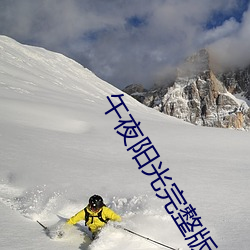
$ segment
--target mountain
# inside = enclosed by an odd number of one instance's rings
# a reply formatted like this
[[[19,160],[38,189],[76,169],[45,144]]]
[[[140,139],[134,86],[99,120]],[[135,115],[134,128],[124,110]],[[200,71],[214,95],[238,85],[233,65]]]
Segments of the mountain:
[[[86,250],[159,250],[164,248],[146,240],[114,227],[110,222],[102,231],[98,239],[91,243],[86,234],[87,230],[83,221],[66,231],[63,239],[49,239],[35,220],[39,220],[51,229],[64,224],[65,220],[60,220],[58,216],[68,218],[86,206],[91,195],[100,194],[107,205],[123,217],[121,225],[135,232],[172,247],[189,250],[188,244],[195,239],[185,239],[180,228],[185,221],[177,219],[178,213],[189,212],[188,222],[198,224],[200,219],[206,232],[205,239],[212,238],[220,250],[248,250],[250,244],[248,219],[250,202],[249,197],[250,184],[249,157],[249,148],[250,134],[242,131],[195,126],[191,124],[163,114],[138,102],[133,98],[98,77],[86,68],[67,57],[41,48],[23,45],[5,36],[0,36],[0,199],[1,224],[0,248],[6,250],[48,249],[73,250],[77,249]],[[135,157],[139,148],[127,149],[139,142],[132,130],[139,127],[145,138],[149,138],[160,156],[153,162],[155,169],[149,164],[139,170]],[[129,112],[122,106],[118,108],[122,118],[113,111],[105,115],[112,107],[107,97],[115,104],[119,104],[112,95],[122,95]],[[166,196],[164,189],[169,192],[178,209],[171,216],[164,207],[171,201],[157,196]],[[201,226],[196,226],[185,233],[190,237],[200,230]],[[135,120],[137,127],[127,130],[131,120],[131,114]],[[197,242],[201,243],[203,239],[199,234]],[[212,250],[218,250],[209,240]],[[150,151],[147,156],[152,158],[154,151]],[[200,250],[201,245],[191,249]],[[122,136],[127,132],[127,140]],[[157,189],[162,188],[157,191],[153,190],[152,185]],[[183,203],[183,196],[188,204]],[[175,207],[169,206],[171,210]]]
[[[226,70],[222,73],[218,73],[217,75],[218,79],[224,83],[226,87],[229,92],[235,94],[239,94],[246,98],[249,103],[250,97],[250,66],[247,67],[228,70]]]
[[[128,93],[142,103],[159,111],[165,114],[176,117],[196,125],[215,127],[243,129],[248,130],[250,126],[250,110],[247,103],[250,96],[250,67],[243,69],[238,69],[233,71],[221,72],[215,72],[208,50],[204,49],[190,57],[178,68],[175,81],[169,86],[156,86],[149,90],[140,91],[140,89],[133,90],[133,85],[124,89],[124,92]]]

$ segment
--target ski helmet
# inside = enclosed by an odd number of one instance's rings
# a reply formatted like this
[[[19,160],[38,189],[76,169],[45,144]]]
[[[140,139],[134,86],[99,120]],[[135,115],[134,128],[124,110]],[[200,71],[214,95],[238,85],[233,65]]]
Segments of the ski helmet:
[[[102,197],[98,195],[95,195],[91,196],[89,200],[89,204],[90,208],[94,210],[98,210],[103,207],[104,204],[103,201]]]

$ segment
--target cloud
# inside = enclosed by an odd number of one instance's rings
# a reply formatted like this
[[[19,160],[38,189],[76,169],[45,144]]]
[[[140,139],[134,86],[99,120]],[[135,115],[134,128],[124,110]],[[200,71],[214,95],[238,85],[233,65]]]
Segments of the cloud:
[[[0,5],[0,33],[7,35],[21,42],[44,47],[65,54],[81,63],[103,79],[121,88],[131,83],[142,83],[147,86],[151,85],[155,82],[164,80],[173,67],[186,57],[201,48],[212,45],[213,50],[221,53],[221,57],[226,57],[226,47],[230,48],[242,44],[242,52],[249,47],[245,41],[249,38],[249,15],[247,11],[240,22],[238,16],[234,17],[235,10],[243,9],[238,0],[213,0],[209,1],[203,0],[199,1],[195,0],[152,0],[133,0],[129,1],[119,0],[74,0],[70,1],[64,0],[51,0],[37,1],[29,0],[15,1],[1,0]],[[218,23],[218,16],[222,17],[223,22]],[[213,28],[208,28],[208,24],[213,24]]]
[[[233,17],[228,20],[225,20],[223,24],[220,26],[216,26],[218,27],[209,30],[205,30],[203,35],[201,36],[200,41],[201,44],[210,44],[214,42],[218,41],[233,34],[237,33],[240,27],[240,25]]]
[[[249,57],[250,45],[249,41],[250,39],[250,9],[244,13],[241,23],[235,24],[235,28],[232,29],[232,32],[225,32],[225,36],[222,36],[221,39],[214,39],[214,42],[210,44],[210,50],[213,54],[215,58],[218,63],[223,65],[226,67],[236,67],[234,66],[242,67],[246,66],[250,64],[250,55]],[[226,23],[217,29],[227,30]]]

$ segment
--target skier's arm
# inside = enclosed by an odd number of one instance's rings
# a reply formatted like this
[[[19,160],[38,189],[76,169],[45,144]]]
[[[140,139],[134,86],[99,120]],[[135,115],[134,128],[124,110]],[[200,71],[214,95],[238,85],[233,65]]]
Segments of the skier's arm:
[[[82,210],[80,211],[69,219],[67,222],[67,224],[73,225],[80,221],[80,220],[84,220],[85,216],[85,212],[86,211]]]
[[[106,207],[105,208],[105,217],[113,221],[117,221],[120,222],[122,220],[120,215],[117,214],[112,210]]]

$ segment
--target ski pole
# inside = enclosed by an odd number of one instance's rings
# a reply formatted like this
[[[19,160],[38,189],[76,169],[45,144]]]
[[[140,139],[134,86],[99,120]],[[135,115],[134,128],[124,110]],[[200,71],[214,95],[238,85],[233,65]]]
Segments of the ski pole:
[[[48,230],[48,228],[42,224],[42,223],[37,220],[37,223],[43,227],[45,229],[43,230]]]
[[[168,246],[157,241],[153,240],[149,238],[134,232],[128,229],[124,228],[121,228],[124,230],[130,233],[138,236],[147,240],[155,243],[164,247],[168,248],[172,250],[178,250],[178,249]]]

